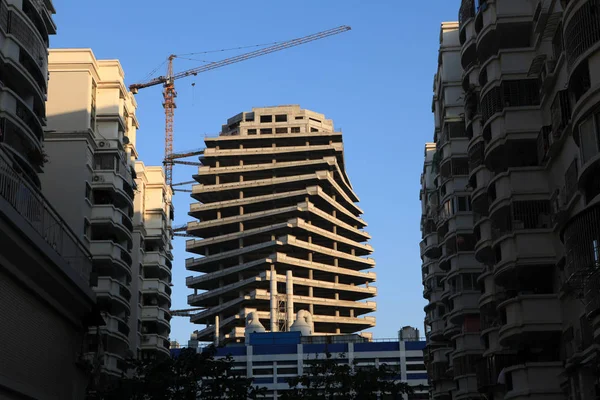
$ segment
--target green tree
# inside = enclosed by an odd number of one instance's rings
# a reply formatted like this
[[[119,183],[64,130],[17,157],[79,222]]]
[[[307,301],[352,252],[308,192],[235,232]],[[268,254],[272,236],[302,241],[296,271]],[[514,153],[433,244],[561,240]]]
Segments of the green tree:
[[[357,366],[355,361],[353,365],[339,363],[337,359],[333,358],[331,353],[327,352],[324,358],[318,358],[308,361],[309,365],[304,374],[298,377],[288,380],[290,389],[283,393],[282,400],[335,400],[339,399],[348,400],[374,400],[382,398],[401,399],[403,394],[413,394],[413,388],[405,382],[397,382],[398,373],[386,365],[363,367]]]
[[[122,378],[109,387],[100,388],[97,398],[101,400],[214,400],[218,399],[243,400],[262,398],[266,389],[252,386],[252,379],[248,379],[241,376],[233,370],[233,357],[214,359],[216,349],[211,348],[199,354],[193,349],[183,349],[177,358],[167,358],[159,360],[134,360],[130,362],[132,376]]]

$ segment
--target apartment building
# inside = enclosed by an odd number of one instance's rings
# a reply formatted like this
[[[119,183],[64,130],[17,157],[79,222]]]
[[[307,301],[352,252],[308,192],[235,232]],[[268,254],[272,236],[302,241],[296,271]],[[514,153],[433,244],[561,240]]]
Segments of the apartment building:
[[[136,161],[135,168],[137,177],[136,182],[137,190],[134,202],[134,233],[133,238],[134,248],[141,249],[133,255],[133,262],[141,266],[137,281],[132,287],[132,293],[141,293],[141,301],[137,301],[138,313],[138,319],[141,323],[135,333],[140,336],[136,338],[142,358],[150,358],[158,356],[169,356],[170,342],[169,338],[170,330],[171,282],[172,260],[172,222],[174,217],[171,199],[172,195],[171,188],[166,184],[164,170],[159,166],[146,166],[140,161]]]
[[[121,376],[126,369],[126,359],[134,357],[168,355],[168,348],[171,269],[170,190],[164,183],[164,176],[158,167],[149,167],[137,160],[136,139],[138,124],[135,113],[137,105],[133,96],[125,87],[123,70],[118,60],[97,60],[90,49],[56,49],[50,51],[49,62],[50,81],[47,105],[48,123],[45,148],[49,160],[42,181],[45,193],[76,234],[86,245],[92,256],[93,286],[105,325],[91,331],[85,349],[99,379]]]
[[[402,395],[404,400],[429,400],[427,375],[423,361],[423,350],[426,343],[418,337],[418,330],[410,327],[403,327],[401,336],[397,339],[370,340],[356,334],[323,336],[307,335],[293,328],[291,332],[254,332],[249,334],[247,342],[243,344],[233,343],[217,348],[215,358],[233,357],[233,371],[239,371],[240,375],[252,378],[253,385],[266,388],[265,399],[276,399],[289,389],[288,380],[304,374],[310,366],[310,361],[323,357],[328,351],[337,363],[354,365],[358,368],[365,367],[377,367],[383,364],[398,372],[397,379],[410,385],[415,393]],[[183,349],[174,347],[170,350],[175,359]],[[206,348],[199,347],[196,351],[201,352]]]
[[[422,268],[424,289],[423,295],[429,302],[426,307],[425,329],[427,340],[426,354],[432,390],[435,394],[454,392],[457,398],[478,398],[476,371],[470,368],[471,360],[480,360],[483,350],[479,335],[479,290],[476,279],[482,272],[482,264],[475,259],[474,220],[470,201],[468,148],[469,140],[465,129],[464,108],[464,92],[461,86],[460,47],[458,23],[443,23],[440,29],[439,65],[434,81],[434,97],[432,107],[435,117],[434,142],[426,144],[424,169],[422,179],[421,199],[423,205],[421,254],[423,258]]]
[[[0,300],[2,306],[0,310],[0,398],[7,399],[27,398],[46,399],[80,399],[84,396],[87,379],[80,352],[88,327],[101,323],[100,315],[94,313],[95,293],[90,289],[91,258],[87,248],[42,193],[39,175],[44,167],[43,132],[46,123],[44,102],[47,91],[47,51],[50,36],[57,30],[53,20],[54,9],[51,1],[39,2],[26,0],[15,2],[1,0],[0,5],[0,120]]]
[[[186,259],[186,269],[202,274],[186,278],[187,286],[195,291],[187,298],[190,306],[207,308],[191,317],[192,322],[208,326],[194,333],[194,338],[200,341],[243,341],[245,336],[244,320],[249,313],[256,312],[261,323],[271,332],[288,330],[300,308],[307,310],[313,315],[315,333],[323,335],[359,332],[375,325],[375,318],[367,315],[376,309],[375,302],[362,300],[373,298],[377,290],[371,284],[375,279],[373,259],[364,257],[372,252],[371,246],[365,243],[370,237],[363,229],[367,223],[359,217],[363,212],[355,203],[359,201],[346,174],[343,154],[342,133],[334,130],[333,123],[323,115],[295,106],[280,106],[253,109],[230,118],[219,136],[205,139],[206,146],[191,197],[197,202],[191,205],[189,214],[198,220],[187,224],[187,233],[200,238],[186,241],[186,250],[203,257]]]
[[[467,171],[456,171],[456,177],[466,177],[473,225],[472,233],[461,241],[480,266],[481,272],[475,279],[480,291],[477,301],[469,300],[471,328],[479,330],[483,352],[479,357],[475,351],[461,363],[457,362],[458,337],[435,333],[443,324],[455,323],[452,317],[457,301],[436,302],[432,293],[427,309],[440,306],[440,314],[425,317],[431,328],[427,333],[429,354],[427,359],[434,398],[496,398],[592,399],[600,396],[598,345],[600,326],[599,254],[600,222],[598,211],[599,193],[600,127],[598,117],[600,97],[600,3],[596,0],[553,1],[549,0],[511,0],[479,1],[463,0],[459,12],[458,37],[461,80]],[[423,180],[422,200],[424,209],[422,253],[425,281],[434,282],[431,267],[443,265],[448,239],[439,220],[429,226],[429,214],[440,215],[446,212],[442,185],[445,158],[439,132],[445,132],[447,116],[441,108],[434,108],[436,123],[435,146],[428,144]],[[441,100],[440,86],[436,84],[434,102]],[[451,284],[448,272],[443,279],[444,290]],[[471,291],[461,287],[460,297],[471,295]],[[447,361],[442,360],[440,348],[446,348]],[[456,149],[464,156],[464,148]]]

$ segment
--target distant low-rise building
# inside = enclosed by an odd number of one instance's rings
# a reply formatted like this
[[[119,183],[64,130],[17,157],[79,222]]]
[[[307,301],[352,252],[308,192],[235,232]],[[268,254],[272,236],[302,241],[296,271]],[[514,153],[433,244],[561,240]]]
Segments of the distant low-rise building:
[[[288,380],[303,374],[308,365],[308,361],[324,357],[328,351],[340,363],[354,364],[358,367],[386,365],[397,370],[399,380],[410,384],[415,390],[414,394],[404,396],[405,400],[420,400],[428,399],[428,380],[423,358],[423,352],[426,342],[412,336],[405,340],[370,340],[356,334],[321,336],[303,335],[300,331],[282,332],[257,332],[249,333],[245,344],[233,343],[217,349],[216,358],[231,355],[234,361],[234,369],[244,371],[242,375],[253,378],[253,384],[267,389],[266,399],[276,399],[284,391],[289,389]],[[171,354],[176,357],[182,349],[171,348]],[[413,332],[419,333],[417,329],[411,328]]]

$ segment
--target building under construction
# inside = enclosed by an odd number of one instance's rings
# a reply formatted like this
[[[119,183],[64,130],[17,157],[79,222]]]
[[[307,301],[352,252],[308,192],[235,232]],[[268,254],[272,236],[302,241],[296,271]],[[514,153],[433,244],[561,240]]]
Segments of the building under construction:
[[[187,278],[186,285],[195,292],[188,297],[188,304],[204,309],[190,318],[192,322],[207,326],[194,334],[199,341],[240,341],[244,340],[246,316],[253,312],[265,328],[273,332],[288,330],[298,311],[306,310],[312,315],[314,333],[323,335],[360,332],[375,325],[375,317],[365,315],[375,311],[375,302],[365,300],[375,296],[375,274],[367,271],[374,267],[374,260],[366,257],[372,252],[372,247],[365,243],[370,237],[363,229],[367,223],[360,218],[362,212],[345,170],[341,132],[334,131],[333,122],[322,115],[296,106],[279,106],[253,109],[230,118],[219,136],[205,139],[206,146],[191,197],[197,202],[191,205],[189,214],[198,220],[187,224],[187,234],[198,238],[186,241],[186,249],[199,257],[186,259],[186,269],[202,274]]]

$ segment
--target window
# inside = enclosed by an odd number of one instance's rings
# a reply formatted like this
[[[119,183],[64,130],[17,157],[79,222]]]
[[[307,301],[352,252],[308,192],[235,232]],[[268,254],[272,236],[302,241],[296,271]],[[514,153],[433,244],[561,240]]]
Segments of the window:
[[[304,119],[304,116],[297,116],[296,115],[295,120],[300,120]]]
[[[321,121],[317,119],[313,118],[309,118],[309,120],[319,123],[321,123]]]
[[[255,129],[248,129],[247,132],[248,135],[255,135],[257,134],[257,130]]]
[[[272,134],[272,129],[270,128],[266,128],[264,129],[260,129],[260,134]]]
[[[300,133],[300,127],[291,127],[291,133]]]
[[[90,124],[90,129],[95,130],[96,128],[96,104],[97,86],[95,82],[93,80],[92,85],[91,103]]]
[[[318,129],[313,127],[311,127],[310,130],[312,132],[318,132]]]
[[[562,53],[563,49],[563,28],[562,23],[560,23],[554,36],[552,42],[553,52],[553,56],[555,60],[559,60],[558,59]]]
[[[247,113],[245,116],[245,121],[248,122],[253,122],[254,120],[254,112],[250,112],[252,113]]]
[[[571,200],[577,191],[578,166],[577,159],[576,157],[571,163],[565,174],[565,194],[567,201]]]
[[[288,128],[276,128],[275,132],[278,134],[281,134],[288,133]]]
[[[91,225],[88,219],[86,218],[84,218],[84,232],[83,230],[84,237],[89,238],[91,238]]]
[[[260,116],[260,122],[263,123],[269,123],[273,121],[273,119],[271,115],[264,115]]]
[[[586,163],[593,157],[597,154],[599,150],[598,143],[598,130],[593,117],[589,117],[588,119],[581,123],[579,127],[580,143],[580,148],[582,160],[582,164]]]
[[[458,212],[467,212],[471,211],[471,202],[470,197],[466,196],[458,196],[457,199]]]
[[[276,115],[275,118],[275,122],[287,122],[287,115],[283,114],[284,115]]]
[[[584,60],[572,73],[568,88],[574,100],[574,103],[578,102],[581,97],[591,88],[591,79],[590,75],[589,62],[588,60]]]
[[[94,154],[94,170],[115,170],[116,160],[116,156],[113,154],[103,154]]]
[[[406,366],[406,370],[409,371],[421,371],[425,370],[425,368],[424,364],[407,364]]]
[[[85,198],[91,201],[92,199],[91,200],[92,193],[92,189],[89,183],[87,182],[85,182]]]

